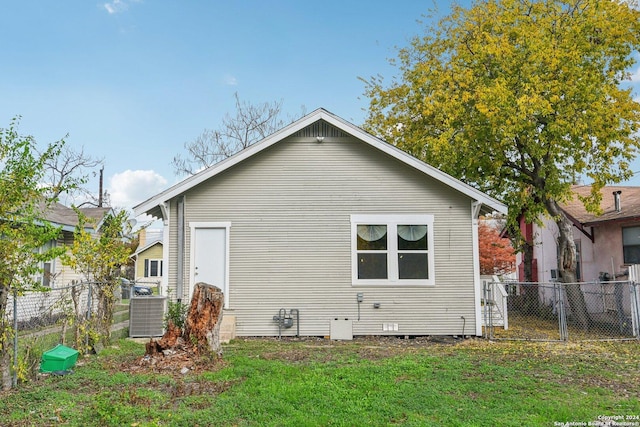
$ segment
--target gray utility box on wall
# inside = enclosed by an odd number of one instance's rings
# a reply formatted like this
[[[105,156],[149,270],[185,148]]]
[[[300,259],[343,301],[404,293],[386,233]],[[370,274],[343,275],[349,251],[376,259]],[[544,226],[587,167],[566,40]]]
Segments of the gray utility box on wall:
[[[352,320],[347,319],[333,318],[330,324],[330,339],[335,340],[353,340],[353,324]]]
[[[165,311],[166,300],[166,296],[141,296],[130,298],[129,317],[129,337],[153,337],[162,336],[164,332],[163,320]]]

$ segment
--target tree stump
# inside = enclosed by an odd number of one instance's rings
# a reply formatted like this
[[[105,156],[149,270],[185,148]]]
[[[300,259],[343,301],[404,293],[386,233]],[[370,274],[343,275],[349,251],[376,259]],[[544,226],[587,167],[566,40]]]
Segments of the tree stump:
[[[161,353],[165,350],[172,349],[177,345],[179,339],[182,335],[182,331],[179,327],[175,326],[173,322],[169,322],[167,329],[165,333],[160,340],[150,340],[146,345],[146,350],[145,354],[152,356],[156,354]]]
[[[204,283],[196,283],[185,325],[184,338],[187,343],[192,343],[198,352],[204,353],[208,352],[221,355],[222,351],[220,340],[220,325],[222,320],[224,301],[223,292],[215,286]]]
[[[220,288],[204,283],[198,283],[195,287],[190,306],[186,317],[184,331],[170,322],[165,333],[160,340],[151,339],[146,345],[145,355],[151,356],[162,355],[167,350],[175,350],[180,349],[201,354],[212,353],[220,356],[222,352],[220,341],[220,326],[222,319],[224,296]]]

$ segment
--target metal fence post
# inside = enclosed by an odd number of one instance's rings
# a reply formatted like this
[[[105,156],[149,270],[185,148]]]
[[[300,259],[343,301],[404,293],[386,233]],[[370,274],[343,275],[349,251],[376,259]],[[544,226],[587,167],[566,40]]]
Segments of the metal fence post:
[[[491,296],[492,292],[490,287],[492,284],[487,281],[483,281],[483,290],[482,294],[483,308],[484,328],[485,332],[485,338],[490,339],[494,339],[493,332],[493,324],[492,320],[493,316],[492,307],[491,300],[492,302]]]
[[[484,331],[484,338],[488,339],[489,337],[488,329],[487,308],[486,297],[487,289],[487,285],[486,281],[483,281],[482,294],[481,300]]]
[[[488,284],[488,302],[489,310],[488,321],[491,340],[494,338],[494,328],[493,321],[495,306],[494,292],[494,288],[495,284],[492,282]],[[485,301],[485,305],[487,305],[487,301]]]
[[[92,302],[92,283],[87,281],[88,285],[87,316],[87,328],[85,338],[85,348],[88,349],[89,347],[90,323],[91,318]]]
[[[639,284],[635,282],[631,281],[629,284],[630,296],[630,311],[632,322],[632,331],[633,335],[636,339],[640,339],[640,303],[639,299],[640,295],[640,291]]]
[[[17,385],[18,361],[18,323],[17,306],[17,302],[18,294],[17,289],[13,289],[13,331],[14,335],[13,356],[13,365],[12,386],[14,389]]]

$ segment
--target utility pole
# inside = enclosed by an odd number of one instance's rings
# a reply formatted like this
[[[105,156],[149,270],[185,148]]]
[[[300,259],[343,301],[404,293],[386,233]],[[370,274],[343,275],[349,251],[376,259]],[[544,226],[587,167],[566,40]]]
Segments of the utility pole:
[[[98,207],[102,207],[103,205],[103,176],[104,166],[102,166],[100,170],[99,183],[99,192],[98,203]]]

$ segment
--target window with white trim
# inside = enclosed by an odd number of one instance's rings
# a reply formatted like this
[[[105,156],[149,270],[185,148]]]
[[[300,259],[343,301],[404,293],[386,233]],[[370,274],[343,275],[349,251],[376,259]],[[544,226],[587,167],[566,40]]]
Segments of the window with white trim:
[[[43,287],[51,287],[53,283],[55,276],[55,269],[56,267],[55,262],[55,258],[50,260],[40,262],[40,268],[41,272],[38,278],[38,280]],[[56,240],[51,240],[39,248],[38,252],[41,254],[45,253],[51,250],[57,246]]]
[[[162,277],[162,260],[156,259],[144,259],[144,277]]]
[[[433,215],[351,215],[352,256],[352,284],[357,285],[430,285],[434,283],[433,274],[434,270],[433,241]]]
[[[636,226],[632,227],[622,227],[623,251],[623,262],[626,264],[636,264],[640,263],[640,226]]]

